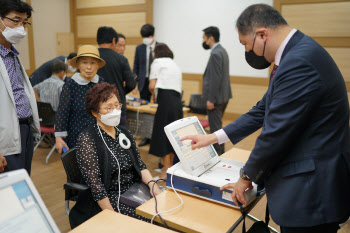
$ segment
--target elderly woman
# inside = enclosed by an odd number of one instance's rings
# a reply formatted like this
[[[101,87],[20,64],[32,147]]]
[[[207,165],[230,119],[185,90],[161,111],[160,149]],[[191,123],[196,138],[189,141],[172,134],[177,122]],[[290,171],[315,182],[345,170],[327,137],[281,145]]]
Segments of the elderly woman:
[[[166,170],[173,165],[173,161],[177,162],[178,160],[172,147],[164,131],[165,126],[179,119],[183,118],[182,103],[181,104],[182,81],[182,74],[180,69],[173,60],[173,53],[166,44],[160,43],[156,45],[154,50],[155,54],[155,59],[152,63],[151,68],[149,88],[152,94],[154,99],[157,98],[158,106],[154,121],[151,144],[149,153],[162,158],[163,164],[162,173],[158,178],[166,179]]]
[[[120,202],[120,196],[134,184],[141,181],[152,189],[154,181],[149,171],[144,163],[141,159],[133,137],[130,132],[123,127],[118,125],[120,121],[122,104],[120,104],[119,94],[115,86],[104,82],[96,85],[86,93],[86,109],[96,120],[98,124],[91,125],[80,134],[77,140],[77,160],[83,180],[90,189],[84,192],[80,192],[76,203],[69,215],[71,226],[74,227],[78,225],[104,209],[109,209],[136,218],[147,221],[146,219],[136,214],[135,209]],[[154,184],[154,194],[157,195],[162,191]]]
[[[90,125],[96,123],[95,118],[88,114],[84,106],[85,104],[85,98],[86,92],[103,79],[96,74],[99,68],[103,67],[105,65],[105,61],[100,58],[98,49],[91,45],[84,45],[79,48],[78,55],[71,60],[71,65],[79,69],[80,73],[76,72],[68,82],[63,87],[56,116],[55,124],[56,148],[60,154],[63,146],[67,149],[75,147],[77,137],[83,129]],[[65,136],[65,142],[63,139]]]

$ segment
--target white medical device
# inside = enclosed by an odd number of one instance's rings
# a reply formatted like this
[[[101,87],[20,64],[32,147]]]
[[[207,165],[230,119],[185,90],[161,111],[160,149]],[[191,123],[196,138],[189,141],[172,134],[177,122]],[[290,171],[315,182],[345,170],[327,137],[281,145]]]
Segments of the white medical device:
[[[239,178],[239,169],[244,166],[244,163],[226,158],[220,158],[212,145],[203,148],[192,150],[191,140],[180,141],[182,138],[189,135],[206,134],[197,117],[194,116],[178,120],[168,125],[164,129],[166,134],[177,155],[181,162],[176,164],[167,170],[167,187],[171,187],[170,179],[173,174],[173,182],[174,188],[180,191],[223,204],[238,208],[233,202],[231,196],[232,190],[229,189],[221,191],[219,188],[228,183],[235,183]],[[256,198],[257,192],[257,186],[253,183],[254,189],[245,191],[245,198],[248,204]]]
[[[27,173],[24,169],[4,173],[0,175],[0,233],[36,233],[38,232],[43,233],[60,232],[34,185]]]

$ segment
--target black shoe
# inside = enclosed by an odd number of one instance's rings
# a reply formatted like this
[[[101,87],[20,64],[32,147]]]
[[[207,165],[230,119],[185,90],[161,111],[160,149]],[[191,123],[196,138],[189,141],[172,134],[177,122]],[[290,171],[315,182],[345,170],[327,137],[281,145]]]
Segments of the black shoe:
[[[144,146],[148,144],[150,144],[150,139],[146,138],[142,140],[138,145],[140,147]]]

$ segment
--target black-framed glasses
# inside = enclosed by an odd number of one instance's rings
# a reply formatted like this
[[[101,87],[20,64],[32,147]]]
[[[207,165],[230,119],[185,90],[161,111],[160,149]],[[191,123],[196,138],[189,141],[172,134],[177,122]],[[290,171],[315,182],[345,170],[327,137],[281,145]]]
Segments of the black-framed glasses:
[[[23,27],[29,26],[32,24],[27,21],[24,21],[22,22],[18,20],[12,19],[5,16],[6,17],[2,17],[5,18],[13,22],[14,25],[17,26],[21,24],[22,24]]]

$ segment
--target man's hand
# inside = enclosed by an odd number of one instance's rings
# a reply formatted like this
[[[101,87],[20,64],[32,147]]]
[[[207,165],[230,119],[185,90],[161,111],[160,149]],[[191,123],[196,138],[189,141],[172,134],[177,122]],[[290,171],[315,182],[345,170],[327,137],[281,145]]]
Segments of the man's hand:
[[[192,143],[192,150],[196,150],[194,149],[205,147],[218,142],[218,140],[215,134],[213,132],[212,134],[204,135],[192,135],[186,136],[180,139],[181,141],[188,140],[192,140],[191,145]]]
[[[238,201],[243,204],[246,205],[247,205],[244,195],[245,190],[249,189],[253,189],[252,181],[244,180],[240,178],[239,179],[237,182],[238,183],[230,183],[223,186],[219,189],[222,190],[232,188],[233,190],[232,194],[231,195],[232,199],[236,206],[239,206]]]
[[[209,110],[213,110],[215,107],[214,103],[209,101],[209,99],[206,104],[207,105],[207,109]]]
[[[4,172],[4,170],[7,165],[7,163],[5,157],[0,154],[0,172]]]
[[[63,153],[62,152],[62,148],[65,147],[66,147],[67,150],[69,150],[68,146],[66,144],[63,140],[62,137],[56,137],[56,140],[55,147],[59,154]]]

